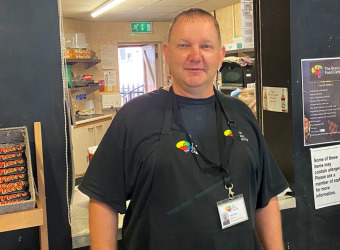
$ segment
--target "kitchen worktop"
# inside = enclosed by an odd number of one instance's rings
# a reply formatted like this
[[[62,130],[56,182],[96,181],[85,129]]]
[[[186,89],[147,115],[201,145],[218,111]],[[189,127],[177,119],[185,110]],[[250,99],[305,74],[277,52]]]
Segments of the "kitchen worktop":
[[[75,117],[76,125],[78,125],[82,124],[99,120],[108,118],[112,118],[112,115],[110,114],[94,114],[92,115],[76,115]]]

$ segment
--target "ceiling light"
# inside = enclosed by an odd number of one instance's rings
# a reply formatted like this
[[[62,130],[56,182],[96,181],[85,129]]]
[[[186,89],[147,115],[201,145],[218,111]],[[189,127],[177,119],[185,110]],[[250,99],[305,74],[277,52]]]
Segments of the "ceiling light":
[[[101,14],[117,5],[124,1],[125,0],[111,0],[107,2],[102,5],[93,11],[91,12],[91,16],[94,17],[95,17]]]

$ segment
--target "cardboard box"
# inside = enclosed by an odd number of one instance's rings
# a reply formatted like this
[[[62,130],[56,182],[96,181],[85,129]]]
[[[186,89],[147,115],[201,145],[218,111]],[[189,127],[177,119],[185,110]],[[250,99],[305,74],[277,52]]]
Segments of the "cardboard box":
[[[29,142],[28,135],[26,127],[15,127],[11,128],[4,128],[0,129],[0,148],[15,146],[16,145],[25,146],[24,150],[26,163],[27,175],[29,186],[30,199],[22,202],[11,204],[6,204],[0,205],[0,214],[2,214],[20,211],[27,210],[35,208],[36,201],[34,185],[34,181],[32,171],[31,158]]]
[[[230,44],[226,44],[222,45],[224,46],[226,51],[235,50],[237,49],[237,44],[235,43],[231,43]]]
[[[64,49],[64,58],[67,59],[93,59],[94,55],[93,50],[83,49],[73,49],[67,48],[69,49]]]
[[[226,44],[232,49],[227,49],[227,47],[226,46],[226,50],[232,50],[236,49],[236,50],[248,48],[254,48],[254,38],[252,35],[249,35],[245,36],[239,36],[232,39],[233,43],[231,44]]]

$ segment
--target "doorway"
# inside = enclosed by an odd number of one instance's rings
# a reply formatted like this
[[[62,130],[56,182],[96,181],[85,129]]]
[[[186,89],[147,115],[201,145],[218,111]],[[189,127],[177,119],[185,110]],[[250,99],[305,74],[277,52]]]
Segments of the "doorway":
[[[163,59],[159,57],[161,44],[157,43],[148,43],[146,44],[119,44],[118,48],[119,80],[120,90],[122,98],[122,105],[134,98],[145,93],[150,92],[164,86],[164,82],[163,77],[165,74],[162,69]]]

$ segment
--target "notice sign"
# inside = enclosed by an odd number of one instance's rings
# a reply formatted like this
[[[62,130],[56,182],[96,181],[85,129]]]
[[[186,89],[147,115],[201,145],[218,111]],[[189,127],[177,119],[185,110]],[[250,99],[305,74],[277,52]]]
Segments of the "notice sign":
[[[340,141],[339,123],[340,125],[340,58],[327,58],[323,59],[305,59],[301,61],[302,73],[303,105],[304,135],[304,142],[305,146],[319,144],[335,142],[336,141]]]
[[[116,64],[115,60],[118,56],[118,47],[115,45],[102,45],[101,47],[100,45],[101,59],[102,69],[112,69],[117,68],[118,65]]]
[[[267,110],[277,112],[283,112],[287,113],[288,111],[288,92],[287,88],[273,87],[263,87],[263,110]]]
[[[112,92],[114,91],[114,87],[116,84],[116,72],[114,71],[104,71],[104,88],[105,92]]]
[[[79,94],[77,95],[76,96],[76,100],[86,100],[87,99],[87,95],[85,94]]]
[[[313,183],[314,193],[315,209],[319,209],[325,207],[332,206],[340,203],[340,145],[332,146],[315,149],[311,149],[311,156],[313,176]]]

